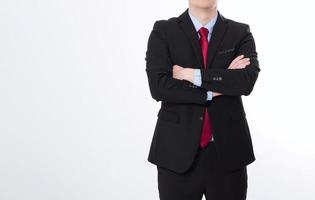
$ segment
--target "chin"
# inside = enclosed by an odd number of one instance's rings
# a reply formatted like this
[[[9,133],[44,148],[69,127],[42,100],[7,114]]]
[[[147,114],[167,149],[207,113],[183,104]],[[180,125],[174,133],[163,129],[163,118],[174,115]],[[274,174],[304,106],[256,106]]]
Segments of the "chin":
[[[195,8],[208,9],[216,8],[217,4],[217,0],[189,0],[189,4],[192,6],[197,7]]]

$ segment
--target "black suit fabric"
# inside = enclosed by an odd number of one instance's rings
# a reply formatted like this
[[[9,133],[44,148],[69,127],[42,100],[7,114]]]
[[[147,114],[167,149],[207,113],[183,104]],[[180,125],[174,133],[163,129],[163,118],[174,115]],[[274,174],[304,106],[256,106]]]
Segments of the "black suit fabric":
[[[198,150],[202,129],[204,108],[207,107],[210,117],[213,129],[214,144],[216,148],[219,160],[226,171],[231,171],[239,169],[253,162],[255,158],[250,132],[241,96],[251,94],[260,71],[254,39],[248,25],[225,18],[218,11],[218,17],[213,29],[212,35],[209,44],[207,69],[202,68],[202,54],[197,33],[186,9],[180,16],[156,21],[150,34],[148,40],[146,55],[146,70],[150,92],[153,99],[161,103],[153,135],[148,157],[148,161],[158,166],[180,173],[186,172],[193,163]],[[202,83],[200,88],[185,80],[180,80],[172,78],[172,68],[174,64],[201,70]],[[250,59],[250,65],[242,69],[227,69],[232,60],[237,56],[242,54]],[[222,93],[223,95],[215,97],[210,101],[206,101],[208,90]]]
[[[165,168],[157,166],[158,176],[158,188],[160,200],[201,200],[204,194],[207,200],[246,200],[247,192],[247,167],[245,166],[233,171],[227,171],[222,168],[221,164],[218,160],[217,154],[214,143],[213,141],[207,145],[205,149],[198,149],[196,156],[192,165],[185,173],[177,173]]]

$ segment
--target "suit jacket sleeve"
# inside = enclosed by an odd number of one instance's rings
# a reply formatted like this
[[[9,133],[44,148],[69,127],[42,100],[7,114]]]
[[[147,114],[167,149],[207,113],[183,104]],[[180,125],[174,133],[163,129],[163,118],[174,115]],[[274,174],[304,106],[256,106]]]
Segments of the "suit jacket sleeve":
[[[148,40],[146,55],[145,59],[146,61],[146,70],[151,96],[157,101],[163,101],[175,103],[187,103],[206,104],[207,94],[205,89],[198,87],[192,87],[191,83],[185,80],[179,80],[172,77],[172,68],[173,64],[171,60],[164,31],[163,30],[165,24],[163,20],[157,20],[154,24]]]
[[[216,92],[222,93],[224,95],[244,95],[248,96],[251,92],[258,77],[260,71],[254,39],[248,25],[246,25],[244,33],[237,51],[237,55],[244,55],[245,57],[250,58],[250,65],[249,65],[242,69],[225,69],[219,68],[201,69],[201,75],[202,83],[200,87],[209,90]]]

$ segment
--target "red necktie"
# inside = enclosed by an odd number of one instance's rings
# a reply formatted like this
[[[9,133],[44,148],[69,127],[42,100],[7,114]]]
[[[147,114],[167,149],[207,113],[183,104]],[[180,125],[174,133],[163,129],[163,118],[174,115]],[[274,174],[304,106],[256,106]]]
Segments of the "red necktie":
[[[201,138],[200,142],[200,146],[203,148],[207,146],[208,142],[211,140],[212,136],[212,130],[209,118],[207,107],[205,107],[205,110],[203,120],[203,126]],[[203,60],[204,66],[205,69],[207,65],[208,43],[208,29],[204,27],[203,27],[199,29],[200,39],[200,43],[202,51]]]

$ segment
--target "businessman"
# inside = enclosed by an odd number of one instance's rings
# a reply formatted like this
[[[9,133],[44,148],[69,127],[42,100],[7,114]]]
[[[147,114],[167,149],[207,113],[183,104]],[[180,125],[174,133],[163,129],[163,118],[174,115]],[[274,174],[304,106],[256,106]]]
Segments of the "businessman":
[[[242,101],[242,95],[247,96],[251,94],[260,71],[254,39],[248,25],[225,18],[217,9],[217,0],[189,0],[189,6],[181,15],[165,20],[157,20],[154,24],[148,40],[146,55],[146,70],[150,92],[153,99],[161,103],[153,135],[148,157],[148,161],[157,166],[159,199],[164,200],[201,200],[203,195],[209,200],[245,200],[247,192],[247,165],[255,160],[252,141]]]

